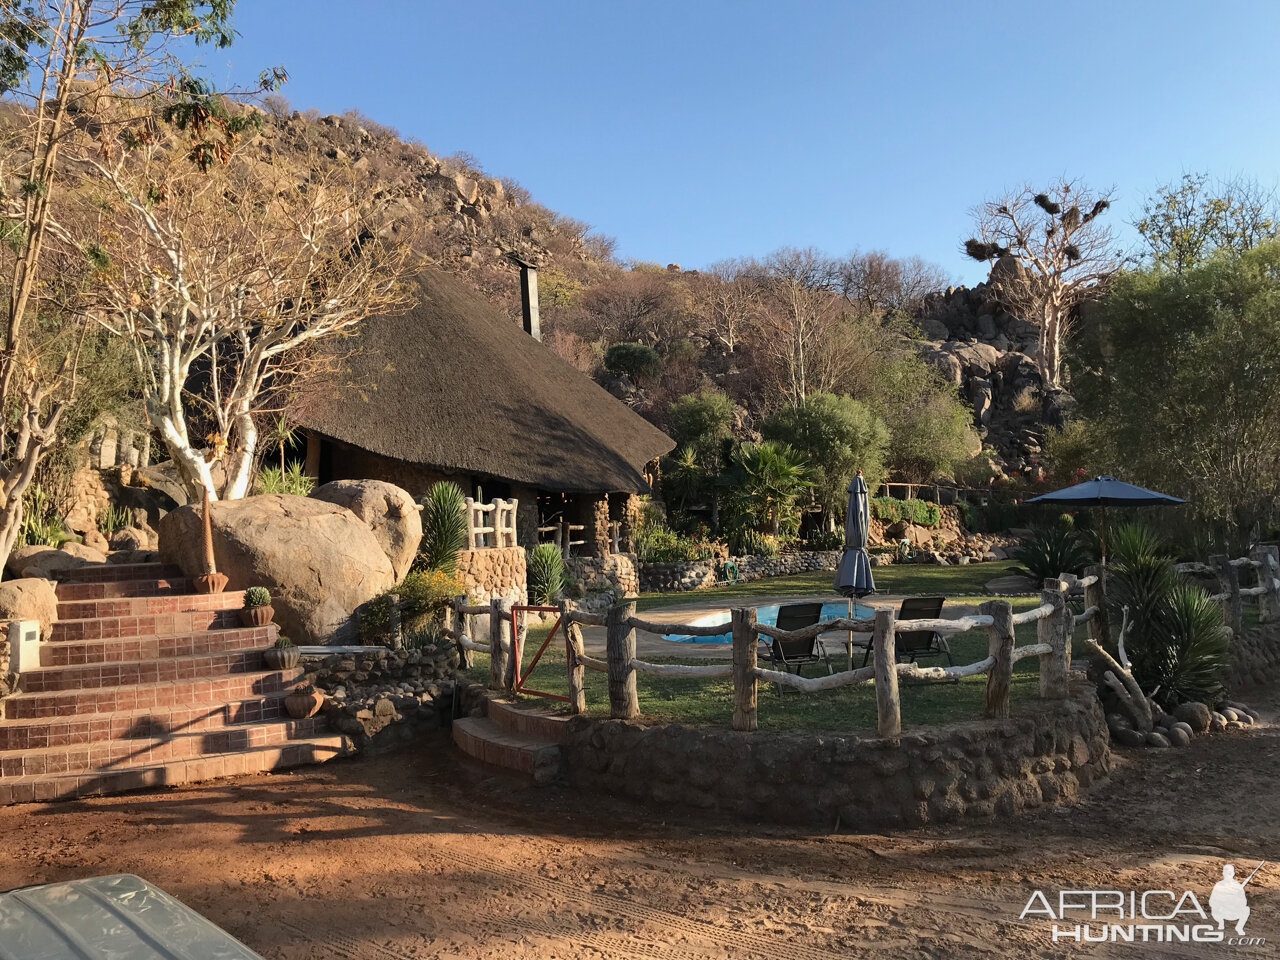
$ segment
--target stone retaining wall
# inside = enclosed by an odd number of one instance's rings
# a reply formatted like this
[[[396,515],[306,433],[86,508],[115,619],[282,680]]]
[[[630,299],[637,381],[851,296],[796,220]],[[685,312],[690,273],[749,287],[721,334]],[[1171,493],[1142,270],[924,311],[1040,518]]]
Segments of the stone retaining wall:
[[[527,603],[527,584],[525,549],[519,546],[458,551],[457,574],[464,593],[475,602],[502,596],[519,604]]]
[[[952,821],[964,817],[1000,815],[1072,798],[1110,769],[1109,739],[1103,712],[1092,686],[1076,678],[1068,701],[1019,704],[1018,715],[1007,720],[967,722],[912,731],[896,741],[872,737],[765,732],[746,733],[675,725],[647,726],[632,722],[573,717],[561,742],[566,773],[573,786],[626,796],[645,804],[674,805],[713,810],[735,818],[826,829],[862,830]]]
[[[789,551],[777,557],[753,556],[729,558],[737,564],[739,579],[746,581],[823,570],[835,571],[841,555],[841,551]],[[641,591],[689,591],[711,586],[717,581],[721,567],[721,561],[697,561],[693,562],[639,563],[639,586]]]
[[[1246,687],[1275,683],[1280,677],[1280,621],[1245,629],[1240,636],[1232,639],[1229,649],[1230,658],[1225,681],[1229,694]]]
[[[641,588],[634,554],[619,553],[600,557],[570,557],[565,562],[566,573],[576,582],[576,589],[571,590],[569,596],[577,608],[589,612],[599,612],[623,597],[636,595]]]
[[[11,673],[11,651],[7,633],[7,623],[0,625],[5,629],[0,629],[0,700],[12,693],[16,689],[18,677]]]

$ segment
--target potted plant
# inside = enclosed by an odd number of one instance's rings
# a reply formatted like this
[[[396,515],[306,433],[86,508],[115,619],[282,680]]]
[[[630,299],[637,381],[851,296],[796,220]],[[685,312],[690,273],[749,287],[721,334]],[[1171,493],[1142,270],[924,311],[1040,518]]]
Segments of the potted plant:
[[[274,610],[270,603],[271,598],[268,590],[261,586],[248,587],[244,594],[243,606],[240,612],[240,620],[245,627],[264,627],[271,623],[274,615]]]
[[[193,578],[193,585],[196,592],[204,594],[219,594],[224,591],[229,579],[225,574],[217,572],[213,546],[211,526],[210,503],[207,488],[202,490],[202,541],[204,557],[204,573]]]
[[[287,670],[295,668],[298,664],[301,656],[300,651],[287,636],[280,635],[272,647],[264,651],[264,659],[268,670]]]
[[[324,703],[324,694],[319,691],[311,684],[299,684],[293,691],[285,697],[285,708],[290,717],[294,719],[305,719],[315,715]]]

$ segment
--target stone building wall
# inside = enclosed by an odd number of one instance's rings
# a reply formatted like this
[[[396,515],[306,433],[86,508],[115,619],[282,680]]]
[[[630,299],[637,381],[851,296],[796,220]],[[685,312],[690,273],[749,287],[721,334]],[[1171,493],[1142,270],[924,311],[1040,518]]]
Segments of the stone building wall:
[[[590,612],[600,612],[622,597],[635,596],[639,591],[639,578],[634,554],[620,553],[602,557],[571,557],[564,562],[566,571],[576,584],[576,589],[572,590],[570,598],[578,609]]]
[[[1036,701],[1018,707],[1018,715],[1006,720],[965,722],[910,731],[898,739],[844,735],[734,731],[573,717],[561,742],[565,773],[573,787],[601,790],[645,803],[714,810],[728,817],[823,829],[865,830],[949,822],[965,817],[1000,815],[1072,798],[1111,769],[1109,738],[1101,706],[1091,685],[1077,680],[1067,701]]]
[[[643,591],[689,591],[711,586],[723,577],[721,561],[649,563],[639,563],[639,588]],[[826,570],[835,571],[841,555],[840,551],[793,551],[774,557],[754,556],[729,558],[737,565],[739,579],[749,581],[771,577]]]
[[[520,604],[527,603],[527,582],[525,552],[523,547],[509,547],[458,551],[457,574],[465,593],[473,599],[489,599],[495,597],[504,597]]]

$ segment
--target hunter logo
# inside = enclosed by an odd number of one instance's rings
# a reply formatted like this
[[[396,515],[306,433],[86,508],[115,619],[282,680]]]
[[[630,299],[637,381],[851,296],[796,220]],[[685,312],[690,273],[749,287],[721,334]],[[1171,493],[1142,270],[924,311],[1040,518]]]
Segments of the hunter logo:
[[[1251,913],[1245,888],[1267,861],[1262,861],[1243,882],[1235,880],[1235,866],[1228,863],[1222,867],[1222,878],[1213,887],[1208,899],[1208,912],[1192,890],[1061,890],[1054,899],[1037,889],[1031,896],[1019,917],[1024,920],[1039,918],[1052,922],[1053,942],[1097,943],[1108,942],[1137,943],[1220,943],[1230,946],[1259,946],[1265,944],[1264,938],[1246,936],[1245,926]]]

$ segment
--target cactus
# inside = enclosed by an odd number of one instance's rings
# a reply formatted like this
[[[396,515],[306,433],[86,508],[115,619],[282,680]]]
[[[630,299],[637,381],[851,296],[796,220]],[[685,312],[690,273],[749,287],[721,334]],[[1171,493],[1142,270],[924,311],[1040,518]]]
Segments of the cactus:
[[[253,586],[246,589],[244,596],[244,607],[248,607],[264,606],[269,604],[271,600],[270,594],[267,588],[260,586]]]
[[[289,637],[282,634],[278,636],[273,645],[274,649],[285,649],[292,648],[294,645]]]

